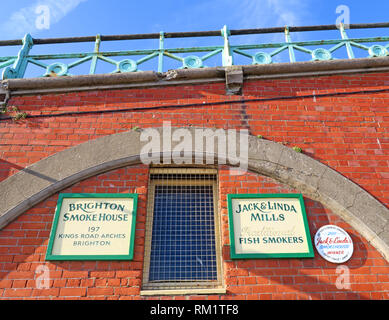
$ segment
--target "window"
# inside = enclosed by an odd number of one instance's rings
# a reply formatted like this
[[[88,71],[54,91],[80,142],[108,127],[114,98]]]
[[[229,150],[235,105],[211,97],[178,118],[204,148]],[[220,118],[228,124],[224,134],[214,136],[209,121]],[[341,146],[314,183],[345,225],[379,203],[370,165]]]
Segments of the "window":
[[[213,169],[155,169],[150,170],[150,177],[148,201],[148,214],[146,224],[146,234],[145,253],[142,294],[158,294],[162,290],[168,290],[174,295],[178,289],[182,293],[190,293],[200,289],[217,289],[206,291],[211,292],[222,289],[221,272],[221,257],[219,241],[219,231],[217,207],[217,171]]]

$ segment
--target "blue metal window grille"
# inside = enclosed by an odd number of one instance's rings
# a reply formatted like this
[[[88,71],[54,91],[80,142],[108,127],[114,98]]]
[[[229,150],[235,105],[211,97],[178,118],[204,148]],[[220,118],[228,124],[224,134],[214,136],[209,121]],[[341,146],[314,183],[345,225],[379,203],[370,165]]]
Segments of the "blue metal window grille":
[[[155,191],[153,227],[150,264],[149,281],[178,281],[217,280],[214,222],[213,193],[212,186],[157,186]]]
[[[216,243],[215,198],[216,175],[210,174],[193,174],[181,173],[179,174],[163,174],[151,175],[151,180],[155,182],[152,193],[153,207],[152,214],[151,235],[146,288],[156,289],[179,288],[197,288],[203,286],[213,286],[219,284],[218,264],[219,254]]]

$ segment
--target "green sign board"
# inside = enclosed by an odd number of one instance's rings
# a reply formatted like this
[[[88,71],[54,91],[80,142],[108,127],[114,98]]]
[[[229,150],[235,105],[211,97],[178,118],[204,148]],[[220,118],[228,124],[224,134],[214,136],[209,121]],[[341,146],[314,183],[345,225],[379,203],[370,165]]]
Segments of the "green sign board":
[[[303,198],[301,194],[229,194],[227,197],[228,203],[231,258],[236,259],[267,258],[305,258],[314,257],[313,249],[304,204]]]
[[[46,256],[46,260],[133,260],[137,202],[138,194],[85,194],[81,194],[60,194],[58,200],[57,206],[52,227]]]

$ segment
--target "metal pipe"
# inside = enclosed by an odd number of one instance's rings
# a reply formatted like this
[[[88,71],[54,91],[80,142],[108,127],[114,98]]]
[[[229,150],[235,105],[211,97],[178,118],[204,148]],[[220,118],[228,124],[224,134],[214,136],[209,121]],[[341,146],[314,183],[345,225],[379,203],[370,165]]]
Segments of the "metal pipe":
[[[274,27],[272,28],[248,29],[230,30],[231,35],[244,35],[250,34],[273,33],[283,33],[286,27]],[[305,26],[289,26],[289,31],[292,32],[319,31],[323,31],[334,30],[340,29],[336,26],[338,25],[331,24],[332,25],[327,25]],[[348,29],[357,29],[380,28],[384,28],[389,27],[389,22],[385,22],[381,23],[376,23],[354,24],[350,24]]]
[[[96,38],[95,36],[86,36],[82,37],[49,38],[43,39],[33,39],[33,44],[75,43],[78,42],[95,42]],[[136,34],[114,35],[101,35],[101,41],[135,40],[140,39],[159,39],[161,33],[149,33],[147,34]],[[217,36],[221,36],[221,31],[205,31],[183,32],[165,32],[163,36],[166,38],[204,37]],[[240,29],[236,30],[230,30],[230,35],[266,34],[267,33],[283,33],[286,27],[274,27],[272,28]],[[339,29],[336,25],[332,24],[330,25],[305,26],[289,27],[290,32],[321,31]],[[381,23],[350,24],[348,29],[388,28],[389,26],[389,22],[385,22]],[[0,40],[0,46],[22,45],[22,40]]]

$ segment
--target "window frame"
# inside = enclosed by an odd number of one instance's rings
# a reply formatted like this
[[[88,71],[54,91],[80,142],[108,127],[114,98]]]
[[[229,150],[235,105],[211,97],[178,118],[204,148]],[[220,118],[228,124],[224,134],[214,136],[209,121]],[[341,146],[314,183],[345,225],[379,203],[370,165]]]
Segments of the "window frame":
[[[141,295],[165,295],[188,294],[222,294],[226,293],[222,270],[222,258],[219,208],[218,193],[218,178],[217,169],[201,168],[150,168],[149,174],[146,221],[145,228],[145,243],[142,285]],[[175,185],[188,186],[203,185],[212,186],[213,198],[214,237],[215,245],[215,252],[217,280],[201,280],[193,281],[189,280],[173,281],[149,281],[152,237],[153,230],[154,208],[155,192],[156,186],[162,186]],[[199,181],[192,179],[175,180],[173,179],[163,180],[150,178],[154,174],[192,174],[199,175]],[[200,176],[205,174],[210,175],[215,175],[216,180],[201,180]]]

